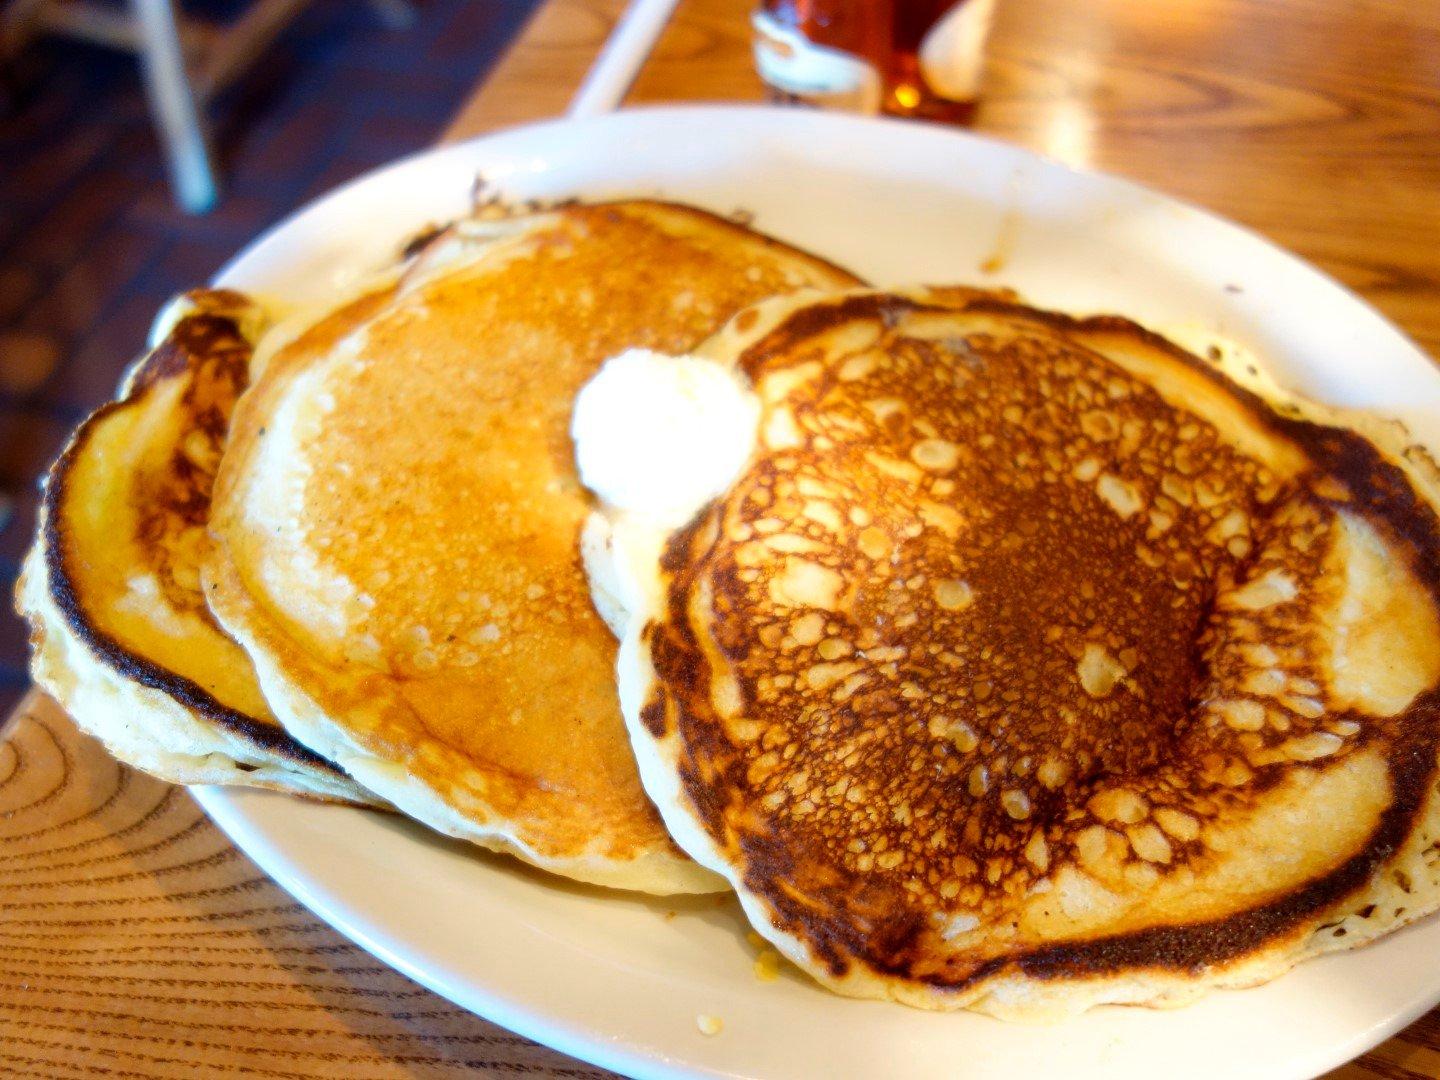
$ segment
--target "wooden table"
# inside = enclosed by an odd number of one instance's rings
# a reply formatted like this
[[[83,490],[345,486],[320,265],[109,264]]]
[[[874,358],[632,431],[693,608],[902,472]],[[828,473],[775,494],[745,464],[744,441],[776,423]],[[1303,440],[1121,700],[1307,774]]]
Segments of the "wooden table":
[[[59,1077],[185,1077],[226,1072],[275,1077],[448,1077],[471,1071],[589,1077],[601,1074],[468,1015],[398,975],[326,928],[274,885],[209,823],[188,795],[116,765],[47,701],[34,695],[13,718],[0,745],[0,1075]],[[1126,175],[1244,222],[1320,265],[1375,304],[1434,355],[1440,355],[1440,6],[1397,0],[1001,0],[978,128],[1073,163]],[[457,115],[451,138],[561,113],[622,8],[623,0],[547,0],[503,63]],[[684,0],[632,88],[626,103],[759,99],[762,91],[750,68],[745,17],[752,0]],[[1348,1079],[1440,1077],[1439,1010],[1334,1075]]]

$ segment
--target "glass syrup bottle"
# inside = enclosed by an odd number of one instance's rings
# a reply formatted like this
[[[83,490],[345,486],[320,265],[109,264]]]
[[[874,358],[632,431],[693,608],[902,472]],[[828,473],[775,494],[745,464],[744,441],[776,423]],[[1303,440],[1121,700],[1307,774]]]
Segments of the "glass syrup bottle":
[[[775,99],[866,113],[884,112],[963,124],[971,118],[979,89],[984,47],[995,0],[764,0],[752,17],[755,59],[758,71]]]

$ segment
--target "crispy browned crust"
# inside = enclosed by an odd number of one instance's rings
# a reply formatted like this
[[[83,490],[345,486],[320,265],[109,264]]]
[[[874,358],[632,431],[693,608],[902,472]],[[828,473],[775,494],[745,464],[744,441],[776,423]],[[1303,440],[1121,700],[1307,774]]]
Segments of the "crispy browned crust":
[[[658,677],[640,714],[641,723],[655,739],[679,739],[679,783],[704,829],[719,849],[736,853],[745,889],[756,896],[779,930],[802,941],[838,981],[857,963],[875,973],[949,992],[964,990],[1006,972],[1042,980],[1088,978],[1145,972],[1200,974],[1295,936],[1310,921],[1361,889],[1418,828],[1436,777],[1440,740],[1440,686],[1427,689],[1396,717],[1369,721],[1362,743],[1382,747],[1394,796],[1360,850],[1334,868],[1271,901],[1217,920],[1158,926],[1137,932],[1043,945],[968,967],[924,969],[924,916],[882,908],[870,909],[871,920],[832,917],[835,911],[863,909],[872,888],[868,877],[827,862],[822,886],[810,866],[801,896],[791,887],[808,855],[760,830],[737,839],[727,815],[744,799],[746,762],[737,757],[709,696],[715,673],[697,633],[692,605],[702,577],[714,591],[716,612],[742,611],[741,584],[729,568],[711,563],[724,542],[720,532],[727,496],[670,539],[662,564],[668,609],[665,618],[646,627],[645,638]],[[1105,316],[1082,319],[1031,309],[994,296],[947,296],[970,313],[1027,320],[1072,339],[1098,335],[1125,340],[1178,361],[1239,400],[1259,425],[1302,448],[1312,467],[1304,474],[1338,478],[1349,493],[1343,505],[1364,515],[1401,556],[1436,606],[1440,608],[1440,522],[1432,505],[1416,493],[1405,473],[1358,433],[1280,413],[1197,358],[1127,319]],[[743,353],[738,364],[755,380],[765,373],[766,360],[853,318],[880,318],[888,326],[909,313],[928,310],[916,300],[870,294],[805,307]],[[1256,770],[1259,790],[1275,784],[1292,765]],[[1317,485],[1305,497],[1332,508],[1341,504]]]
[[[214,378],[232,384],[229,400],[222,408],[213,403],[194,411],[195,424],[214,438],[223,438],[230,407],[247,380],[251,346],[240,333],[235,319],[225,314],[202,313],[184,317],[165,341],[145,357],[130,376],[127,397],[101,406],[81,425],[47,476],[42,504],[42,528],[49,593],[72,633],[95,655],[120,676],[167,695],[196,714],[265,751],[298,765],[339,776],[345,773],[292,738],[278,724],[268,723],[224,705],[200,685],[132,651],[107,632],[87,606],[72,568],[76,557],[63,510],[74,465],[83,453],[96,426],[116,412],[138,406],[159,379],[206,368]],[[177,456],[175,466],[192,484],[165,509],[191,522],[203,522],[209,515],[208,479],[202,484],[189,463]],[[211,312],[243,300],[226,290],[196,292]]]

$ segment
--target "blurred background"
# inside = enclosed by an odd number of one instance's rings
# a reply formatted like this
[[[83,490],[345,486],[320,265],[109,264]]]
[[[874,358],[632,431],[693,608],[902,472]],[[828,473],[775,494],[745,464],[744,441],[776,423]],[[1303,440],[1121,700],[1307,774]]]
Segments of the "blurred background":
[[[0,69],[0,402],[0,588],[6,598],[0,618],[0,715],[7,713],[28,684],[24,625],[9,613],[8,595],[33,528],[37,475],[48,465],[75,424],[113,392],[120,371],[135,355],[159,306],[172,294],[205,281],[254,236],[306,201],[382,163],[436,142],[459,102],[483,77],[524,23],[536,0],[416,0],[409,26],[393,26],[370,5],[343,0],[314,0],[267,48],[261,61],[206,108],[223,196],[207,215],[187,215],[174,200],[135,56],[123,51],[42,35],[31,36]],[[209,0],[185,5],[187,13],[223,24],[239,17],[238,6]]]

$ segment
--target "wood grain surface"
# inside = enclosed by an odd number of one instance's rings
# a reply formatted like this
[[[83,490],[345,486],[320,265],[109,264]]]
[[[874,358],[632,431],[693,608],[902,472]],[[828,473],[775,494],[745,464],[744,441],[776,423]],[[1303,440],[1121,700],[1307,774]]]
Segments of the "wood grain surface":
[[[577,87],[626,7],[626,0],[547,0],[534,15],[510,50],[458,111],[444,139],[454,141],[525,122],[550,119],[563,115]]]
[[[33,693],[15,714],[0,746],[0,1077],[186,1077],[227,1074],[269,1077],[429,1078],[482,1073],[598,1078],[608,1076],[479,1019],[423,989],[336,934],[275,885],[212,824],[187,792],[120,765],[46,697]]]
[[[11,717],[0,742],[0,1078],[182,1078],[232,1075],[289,1080],[343,1076],[350,1080],[421,1080],[469,1075],[533,1075],[597,1080],[612,1075],[542,1047],[460,1009],[384,965],[319,921],[234,847],[186,792],[117,763],[45,696],[35,691]],[[1331,1074],[1332,1080],[1410,1080],[1440,1076],[1439,1009],[1360,1059]]]
[[[32,694],[0,737],[0,1077],[445,1077],[463,1074],[604,1075],[461,1012],[341,939],[276,887],[211,825],[187,794],[118,766],[44,698]],[[1126,175],[1239,220],[1322,266],[1379,307],[1434,355],[1440,354],[1440,3],[1363,0],[1001,0],[977,128],[1071,163]],[[547,0],[493,76],[460,108],[450,139],[559,114],[625,5],[623,0]],[[752,0],[684,0],[627,101],[758,100],[763,91],[751,68],[745,18]],[[1333,1075],[1344,1079],[1440,1077],[1439,1011]]]

